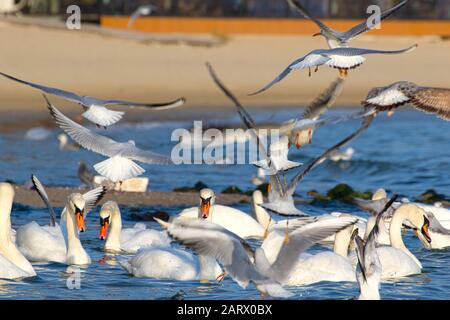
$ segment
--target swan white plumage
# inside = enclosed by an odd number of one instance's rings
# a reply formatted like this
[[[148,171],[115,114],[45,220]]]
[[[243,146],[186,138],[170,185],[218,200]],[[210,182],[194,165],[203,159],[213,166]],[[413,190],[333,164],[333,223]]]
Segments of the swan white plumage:
[[[265,231],[263,226],[245,212],[227,206],[217,205],[215,203],[215,193],[210,189],[202,189],[200,192],[200,202],[199,207],[188,208],[179,213],[178,218],[185,219],[197,219],[201,218],[210,222],[217,224],[234,233],[243,239],[250,238],[263,239]]]
[[[11,218],[10,218],[13,201],[15,194],[13,187],[7,183],[0,183],[0,279],[17,279],[37,276],[31,264],[18,249],[14,242],[12,241],[11,230]]]
[[[291,273],[300,254],[325,237],[342,229],[355,222],[354,218],[337,218],[314,222],[303,226],[291,232],[289,243],[283,245],[275,261],[271,265],[262,248],[254,249],[241,238],[221,226],[202,220],[184,220],[176,219],[171,222],[165,222],[157,220],[163,227],[167,228],[169,235],[176,240],[202,254],[212,257],[218,260],[225,270],[242,288],[246,288],[251,281],[261,293],[277,297],[286,297],[293,295],[282,288]],[[283,235],[278,229],[272,232],[279,232]]]
[[[106,191],[105,187],[96,188],[84,194],[76,193],[69,195],[67,203],[61,215],[60,223],[64,230],[54,221],[54,211],[43,186],[35,176],[32,176],[32,180],[39,194],[47,206],[52,216],[52,223],[47,226],[41,226],[34,221],[18,228],[16,235],[16,242],[19,249],[29,261],[42,262],[54,262],[72,265],[89,265],[91,261],[89,256],[83,248],[79,238],[79,232],[84,232],[85,228],[84,220],[85,216],[98,202],[102,198]]]
[[[138,254],[128,261],[123,260],[119,260],[120,265],[131,275],[138,277],[144,277],[160,279],[167,279],[183,281],[194,280],[215,280],[223,273],[221,268],[213,258],[207,257],[201,255],[197,256],[184,250],[173,248],[146,248],[139,251]]]
[[[376,249],[382,266],[382,279],[393,279],[421,273],[422,265],[418,259],[411,253],[405,245],[402,239],[401,229],[404,221],[409,221],[417,231],[421,233],[425,239],[429,242],[431,241],[428,231],[429,225],[429,221],[424,210],[412,204],[403,204],[394,211],[391,221],[389,230],[391,246],[382,246]],[[353,263],[356,264],[356,257],[352,256]]]
[[[116,202],[112,201],[107,201],[102,207],[100,211],[100,233],[99,238],[102,240],[106,240],[104,247],[106,251],[119,252],[136,253],[140,249],[146,247],[166,247],[170,246],[170,240],[166,233],[146,228],[145,224],[139,223],[132,228],[122,229],[122,222],[120,209]],[[109,226],[111,231],[107,236],[107,233]]]
[[[350,225],[336,233],[333,251],[325,251],[312,255],[308,253],[302,253],[298,259],[284,283],[288,285],[298,286],[299,285],[307,285],[323,281],[329,281],[338,282],[345,281],[356,282],[355,269],[348,257],[348,250],[354,226],[358,219],[350,215],[342,215],[339,217],[329,215],[322,217],[316,221],[335,221],[339,219],[346,219],[352,222]],[[284,243],[284,236],[276,232],[270,232],[268,236],[261,246],[266,256],[269,263],[273,263],[276,259]]]

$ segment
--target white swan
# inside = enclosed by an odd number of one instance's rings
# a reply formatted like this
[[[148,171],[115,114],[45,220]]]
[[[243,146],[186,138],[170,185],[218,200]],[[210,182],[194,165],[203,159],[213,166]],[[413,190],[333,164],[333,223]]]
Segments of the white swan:
[[[307,285],[323,281],[331,281],[336,282],[345,281],[356,282],[355,269],[348,257],[348,251],[354,226],[357,221],[356,218],[350,215],[343,215],[340,217],[328,216],[319,218],[316,222],[323,221],[336,221],[340,219],[348,220],[353,223],[336,233],[333,251],[325,251],[312,255],[304,252],[298,259],[284,283],[288,285],[298,286],[299,285]],[[268,237],[261,246],[268,260],[271,265],[275,261],[284,243],[284,236],[276,232],[270,232]]]
[[[136,277],[146,277],[160,279],[167,279],[183,281],[194,280],[215,280],[223,274],[222,270],[215,260],[210,257],[206,257],[201,255],[197,256],[189,252],[180,249],[172,248],[149,248],[138,251],[138,254],[128,261],[123,260],[119,260],[120,265],[130,274]]]
[[[200,192],[200,200],[199,207],[188,208],[179,213],[178,218],[185,219],[197,219],[201,218],[210,222],[220,225],[244,239],[249,238],[263,239],[265,231],[264,227],[249,215],[242,211],[227,206],[217,205],[215,203],[215,193],[210,189],[202,189]]]
[[[32,180],[39,194],[46,204],[53,215],[52,223],[48,226],[40,226],[34,221],[18,228],[16,235],[16,242],[19,249],[29,261],[44,262],[54,262],[72,265],[86,265],[91,263],[90,258],[82,246],[79,237],[79,232],[85,232],[84,216],[98,203],[107,190],[103,187],[95,189],[82,195],[78,193],[71,194],[68,198],[68,201],[61,215],[61,225],[65,227],[64,233],[61,228],[54,220],[54,211],[43,186],[35,176],[32,176]]]
[[[31,264],[18,249],[12,240],[11,231],[11,218],[10,218],[13,201],[15,193],[13,187],[7,183],[0,183],[0,279],[16,279],[37,276]]]
[[[104,247],[106,251],[119,252],[136,253],[140,249],[146,247],[166,247],[170,246],[170,240],[166,233],[146,228],[145,224],[139,223],[132,228],[122,229],[122,222],[120,209],[115,201],[107,201],[102,207],[100,211],[100,233],[99,238],[102,240],[106,240]],[[111,231],[107,236],[107,232],[109,227]]]
[[[407,249],[402,239],[402,229],[403,222],[409,221],[416,230],[421,233],[424,238],[429,242],[431,241],[428,231],[429,225],[429,221],[424,210],[412,204],[403,204],[395,210],[392,217],[389,230],[391,246],[382,246],[376,249],[382,265],[382,279],[393,279],[421,273],[422,265],[418,259]],[[353,263],[356,264],[356,258],[354,255],[352,258]]]
[[[305,225],[291,232],[290,237],[290,242],[282,247],[276,259],[272,264],[268,261],[263,249],[258,248],[254,251],[252,247],[233,233],[218,225],[202,220],[184,220],[176,219],[168,223],[156,220],[167,229],[170,236],[181,243],[192,248],[199,253],[212,257],[218,260],[225,270],[242,288],[246,288],[251,281],[261,293],[277,297],[286,297],[292,295],[282,288],[294,267],[299,255],[313,245],[325,237],[342,229],[355,222],[352,218],[342,218],[319,221]]]

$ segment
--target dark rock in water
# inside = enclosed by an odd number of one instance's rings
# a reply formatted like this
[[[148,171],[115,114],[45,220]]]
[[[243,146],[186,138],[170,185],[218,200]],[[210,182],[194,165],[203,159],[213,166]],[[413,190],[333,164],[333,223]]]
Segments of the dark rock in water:
[[[362,192],[356,191],[351,187],[346,184],[342,183],[337,185],[328,191],[326,195],[321,195],[318,191],[314,190],[309,191],[307,194],[314,198],[311,203],[318,202],[324,202],[336,200],[351,203],[354,198],[370,199],[372,195],[371,192]]]
[[[138,221],[155,221],[154,218],[157,218],[164,221],[168,221],[170,217],[170,216],[167,212],[161,211],[157,211],[153,212],[141,214],[133,213],[132,212],[129,216],[131,220]]]
[[[185,298],[185,292],[182,290],[180,290],[180,291],[176,293],[176,294],[171,297],[168,298],[168,300],[184,300]]]
[[[312,201],[312,203],[319,202],[327,202],[332,200],[327,196],[321,194],[315,190],[310,190],[312,191],[307,192],[307,196],[308,195],[314,198]]]
[[[198,192],[203,189],[208,187],[206,184],[201,181],[199,181],[193,186],[195,187],[182,187],[176,188],[172,191],[177,192]]]
[[[420,195],[419,201],[424,203],[431,204],[438,202],[446,201],[447,200],[445,195],[441,194],[439,194],[433,189],[429,189]]]
[[[349,185],[343,183],[336,185],[334,188],[330,189],[327,193],[327,197],[328,197],[332,200],[342,200],[348,198],[350,198],[355,191]]]
[[[251,189],[247,190],[244,194],[250,196],[252,196],[254,191],[257,190],[261,191],[262,195],[265,197],[269,196],[268,195],[268,191],[269,185],[268,183],[264,183],[254,188],[256,189]]]
[[[230,186],[223,190],[221,193],[226,194],[244,194],[244,192],[236,186],[232,185],[233,186]]]

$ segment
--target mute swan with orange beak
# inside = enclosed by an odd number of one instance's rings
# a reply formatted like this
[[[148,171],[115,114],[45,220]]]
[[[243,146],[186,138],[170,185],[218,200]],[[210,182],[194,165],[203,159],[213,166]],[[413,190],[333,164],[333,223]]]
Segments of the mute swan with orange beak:
[[[137,224],[132,228],[122,229],[122,222],[120,209],[116,202],[112,201],[107,201],[102,207],[100,211],[100,233],[99,238],[102,240],[106,240],[104,247],[106,251],[113,252],[119,252],[136,253],[140,248],[149,247],[166,247],[170,246],[170,238],[164,233],[156,230],[146,229],[145,225],[141,223]],[[110,234],[107,234],[109,227],[111,231]]]
[[[7,183],[0,183],[0,279],[17,279],[37,276],[31,264],[23,255],[12,240],[11,233],[11,218],[10,218],[13,201],[15,193],[13,187]]]
[[[391,246],[381,246],[376,249],[382,266],[382,279],[393,279],[421,273],[422,265],[418,259],[411,253],[405,245],[402,239],[402,226],[404,222],[409,222],[418,233],[429,243],[432,241],[429,234],[429,221],[424,210],[413,204],[403,204],[394,211],[389,228],[390,242]],[[352,258],[353,263],[356,264],[356,258],[354,255]],[[382,219],[379,223],[383,223]]]
[[[84,232],[86,228],[84,220],[85,216],[98,202],[102,198],[106,191],[105,187],[100,187],[83,194],[76,193],[69,195],[67,203],[61,215],[61,226],[65,227],[64,233],[59,225],[54,222],[47,226],[40,226],[34,221],[25,225],[20,227],[17,231],[16,240],[19,250],[31,261],[42,262],[54,262],[72,265],[85,265],[90,264],[91,260],[82,246],[79,237],[79,232]],[[32,176],[32,180],[36,187],[37,191],[48,207],[50,212],[54,212],[43,186],[35,176]]]
[[[195,207],[183,210],[178,216],[178,218],[185,219],[202,219],[217,224],[234,233],[242,238],[250,238],[263,239],[265,232],[264,227],[248,214],[242,211],[227,206],[217,205],[215,203],[215,195],[212,189],[202,189],[200,192],[199,207],[195,208]]]

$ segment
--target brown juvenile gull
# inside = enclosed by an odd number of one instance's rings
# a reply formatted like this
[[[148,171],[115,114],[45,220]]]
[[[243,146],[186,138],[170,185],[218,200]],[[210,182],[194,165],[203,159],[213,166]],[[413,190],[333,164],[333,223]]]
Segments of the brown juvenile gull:
[[[423,112],[432,113],[448,122],[450,119],[450,89],[419,86],[411,82],[405,81],[399,81],[384,87],[379,87],[371,89],[368,94],[366,99],[361,103],[365,106],[374,107],[379,111],[389,111],[408,103],[410,104],[415,108]]]

